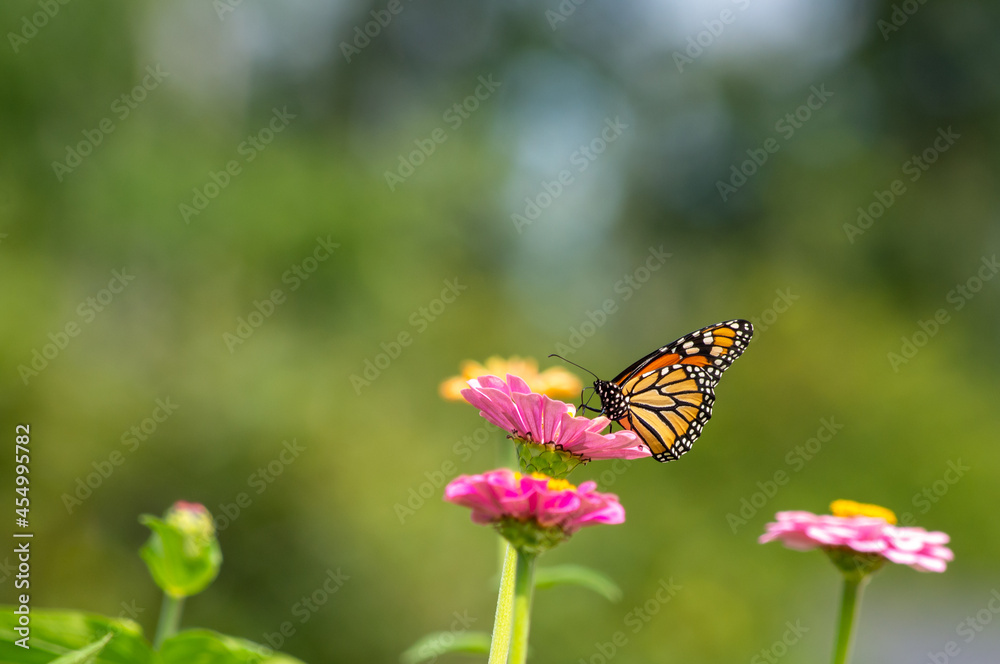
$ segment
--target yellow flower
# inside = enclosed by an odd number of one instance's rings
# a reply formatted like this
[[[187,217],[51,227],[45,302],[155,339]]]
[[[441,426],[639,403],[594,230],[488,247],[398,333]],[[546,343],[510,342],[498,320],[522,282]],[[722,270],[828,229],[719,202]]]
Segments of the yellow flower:
[[[529,358],[512,357],[508,360],[494,355],[488,359],[484,365],[469,359],[461,364],[461,375],[452,377],[442,382],[439,389],[441,396],[447,400],[462,401],[461,390],[468,388],[467,381],[485,375],[495,375],[505,380],[508,373],[522,378],[533,392],[544,394],[555,399],[572,399],[579,395],[582,389],[582,382],[573,374],[559,367],[553,367],[539,373],[537,360]]]
[[[859,503],[854,501],[841,499],[831,503],[831,511],[834,516],[843,517],[865,516],[870,517],[881,518],[893,525],[897,523],[897,517],[891,510],[877,505]]]

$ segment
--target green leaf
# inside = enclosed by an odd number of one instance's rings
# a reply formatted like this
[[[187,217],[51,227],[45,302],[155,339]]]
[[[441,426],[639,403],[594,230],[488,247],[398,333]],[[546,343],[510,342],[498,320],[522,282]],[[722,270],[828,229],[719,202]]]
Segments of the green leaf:
[[[562,585],[577,585],[588,589],[602,596],[612,602],[618,602],[622,597],[622,591],[612,579],[601,572],[579,565],[568,564],[544,567],[538,567],[535,572],[535,588],[542,589]]]
[[[166,521],[150,515],[142,515],[139,520],[153,531],[140,553],[157,585],[166,593],[176,598],[188,597],[201,592],[217,577],[222,560],[222,555],[214,532],[207,536],[192,533],[172,522],[170,510]]]
[[[275,651],[265,646],[246,640],[228,636],[208,630],[197,629],[183,631],[164,641],[159,652],[161,664],[303,664],[301,660]]]
[[[48,611],[30,610],[30,649],[21,648],[15,642],[23,636],[14,630],[20,625],[13,606],[0,606],[0,662],[14,664],[45,664],[64,656],[78,652],[107,636],[110,631],[114,636],[93,660],[94,664],[149,664],[152,656],[150,647],[143,637],[140,626],[132,621],[73,611]]]
[[[67,654],[53,660],[51,664],[92,664],[96,661],[97,656],[114,636],[114,632],[108,632],[103,638],[79,650]]]
[[[489,654],[491,642],[490,634],[479,632],[455,632],[447,631],[431,633],[423,637],[403,653],[400,658],[403,664],[414,664],[433,659],[446,653]]]

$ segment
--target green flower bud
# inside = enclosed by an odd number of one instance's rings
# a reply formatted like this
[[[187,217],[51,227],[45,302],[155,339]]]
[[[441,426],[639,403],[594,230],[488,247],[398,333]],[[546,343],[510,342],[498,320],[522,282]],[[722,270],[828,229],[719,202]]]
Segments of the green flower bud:
[[[541,473],[557,479],[565,478],[571,471],[583,462],[583,458],[561,449],[551,444],[539,444],[515,438],[515,443],[519,466],[523,473]]]
[[[823,547],[823,549],[837,568],[846,576],[856,580],[860,580],[881,569],[887,559],[878,553],[864,553],[856,551],[848,547]]]
[[[179,501],[166,512],[164,519],[149,515],[141,515],[140,522],[152,529],[152,534],[139,553],[146,563],[155,582],[165,593],[178,599],[194,595],[205,589],[217,577],[222,561],[222,555],[215,533],[214,523],[208,510],[201,504]]]
[[[516,549],[524,555],[536,556],[554,547],[569,538],[562,528],[556,526],[544,527],[533,520],[522,520],[508,517],[498,521],[495,525],[496,530]]]

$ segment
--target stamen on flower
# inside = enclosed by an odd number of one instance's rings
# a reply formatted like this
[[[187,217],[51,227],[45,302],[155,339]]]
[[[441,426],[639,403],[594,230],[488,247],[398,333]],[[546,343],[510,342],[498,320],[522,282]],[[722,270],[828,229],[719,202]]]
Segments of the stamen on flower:
[[[833,502],[830,507],[833,515],[847,518],[857,516],[865,516],[883,519],[894,526],[897,522],[897,516],[889,509],[878,505],[859,503],[855,501],[841,499]]]
[[[548,480],[547,489],[553,491],[564,491],[568,490],[573,491],[577,490],[577,486],[570,483],[564,479],[559,479],[551,478],[541,473],[534,472],[530,475],[535,479],[544,480]]]

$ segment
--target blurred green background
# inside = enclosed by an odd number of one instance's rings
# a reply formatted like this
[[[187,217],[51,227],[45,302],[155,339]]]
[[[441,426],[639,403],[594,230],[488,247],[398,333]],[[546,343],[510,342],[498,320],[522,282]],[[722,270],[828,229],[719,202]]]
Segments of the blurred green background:
[[[956,560],[942,576],[896,567],[881,572],[865,598],[857,661],[922,662],[956,640],[964,663],[997,661],[1000,618],[986,607],[1000,583],[997,507],[1000,283],[996,273],[1000,153],[998,5],[988,2],[523,2],[207,2],[5,3],[2,8],[0,197],[1,417],[10,440],[15,423],[31,423],[35,608],[76,608],[117,615],[129,607],[151,633],[160,599],[136,552],[148,534],[136,519],[181,499],[204,502],[220,519],[224,570],[208,591],[189,602],[183,622],[263,641],[288,621],[295,630],[279,647],[309,662],[389,662],[425,632],[450,628],[457,612],[489,632],[495,603],[496,537],[440,498],[442,476],[494,468],[503,439],[467,405],[443,402],[436,387],[466,359],[572,351],[569,357],[607,378],[647,351],[703,325],[738,316],[755,320],[758,335],[719,387],[715,416],[692,453],[675,463],[592,464],[572,474],[619,494],[629,516],[625,525],[586,530],[545,559],[588,564],[612,575],[626,595],[617,605],[575,587],[540,592],[532,632],[533,662],[601,662],[597,643],[625,631],[615,662],[755,662],[797,621],[808,630],[781,658],[787,663],[823,660],[829,653],[840,583],[825,557],[755,543],[777,509],[825,510],[836,497],[876,502],[952,535]],[[671,578],[681,589],[636,631],[625,620]],[[338,570],[350,579],[315,612],[296,605]],[[830,441],[800,456],[827,418],[843,426]],[[955,628],[978,613],[990,619],[968,644]],[[771,495],[757,494],[782,469],[791,479]],[[410,342],[391,358],[378,358],[405,331]],[[462,439],[489,431],[488,442],[473,451]],[[434,302],[457,279],[454,303]]]

